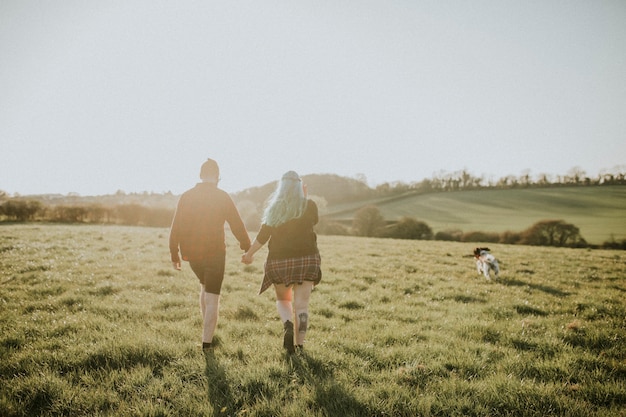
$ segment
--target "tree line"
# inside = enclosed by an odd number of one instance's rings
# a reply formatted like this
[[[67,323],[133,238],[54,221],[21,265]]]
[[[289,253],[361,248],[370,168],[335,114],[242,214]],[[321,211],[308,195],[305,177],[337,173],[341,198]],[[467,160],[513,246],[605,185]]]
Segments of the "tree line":
[[[0,205],[0,219],[15,222],[26,222],[41,221],[57,223],[87,223],[161,227],[168,227],[171,223],[174,211],[175,210],[161,207],[150,207],[135,203],[106,206],[99,204],[52,205],[48,206],[38,200],[14,198],[6,201]]]
[[[610,170],[604,170],[595,176],[590,176],[580,167],[571,168],[565,175],[554,175],[543,173],[533,176],[529,170],[524,171],[520,176],[509,175],[495,179],[491,179],[475,175],[465,169],[451,172],[443,171],[436,173],[430,178],[417,182],[407,183],[403,182],[383,183],[374,188],[375,195],[384,196],[399,194],[412,191],[429,192],[439,192],[484,189],[497,189],[541,188],[559,186],[591,186],[626,185],[626,173],[625,167],[618,166]]]
[[[315,194],[314,198],[323,213],[326,206],[369,199],[373,197],[388,197],[399,196],[405,193],[425,193],[494,188],[505,189],[540,187],[626,185],[626,170],[622,167],[606,170],[591,178],[581,169],[575,166],[567,174],[552,176],[543,173],[533,178],[528,170],[518,177],[508,176],[495,180],[487,180],[482,176],[478,177],[465,170],[435,173],[431,178],[409,184],[401,182],[380,184],[375,188],[368,187],[366,177],[360,174],[354,179],[331,174],[319,174],[305,175],[304,180]],[[24,222],[39,221],[62,223],[90,223],[164,227],[169,227],[177,199],[171,192],[160,194],[151,193],[129,194],[119,191],[114,195],[95,197],[81,197],[77,195],[59,196],[10,197],[7,193],[0,191],[0,221]],[[322,218],[317,228],[320,234],[390,237],[389,238],[478,242],[498,242],[510,244],[536,244],[554,246],[587,246],[577,227],[561,221],[545,220],[525,231],[497,233],[481,232],[464,232],[457,230],[441,231],[434,233],[428,225],[416,219],[405,218],[392,222],[385,221],[375,207],[366,207],[356,214],[350,227]],[[258,230],[264,203],[275,187],[275,182],[259,187],[254,187],[232,195],[249,230]],[[601,247],[626,249],[626,241],[616,242],[612,240],[604,243]]]
[[[465,233],[459,230],[440,231],[435,234],[429,225],[422,221],[409,217],[405,217],[395,222],[386,222],[377,206],[366,206],[357,211],[350,227],[321,218],[320,223],[317,227],[317,233],[331,235],[347,235],[401,239],[476,242],[566,247],[591,247],[580,234],[579,228],[562,220],[543,220],[536,223],[526,230],[518,232],[507,231],[502,233],[473,231]],[[18,199],[9,199],[0,205],[0,220],[18,222],[28,222],[41,221],[70,224],[93,223],[156,227],[169,227],[174,213],[174,209],[144,206],[139,204],[123,204],[112,206],[104,206],[99,204],[77,205],[61,205],[47,206],[38,200]],[[626,239],[620,242],[612,240],[605,242],[598,247],[610,249],[626,249]],[[243,218],[253,219],[246,222],[248,227],[253,229],[259,224],[255,216],[250,215]],[[244,206],[242,212],[245,216],[246,210]]]

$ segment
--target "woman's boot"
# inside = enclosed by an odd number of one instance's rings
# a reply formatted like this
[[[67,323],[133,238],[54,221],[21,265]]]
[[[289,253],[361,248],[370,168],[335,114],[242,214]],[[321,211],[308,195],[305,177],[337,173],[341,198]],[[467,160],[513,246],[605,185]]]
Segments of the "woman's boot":
[[[283,346],[287,351],[289,353],[295,353],[294,338],[294,326],[292,322],[288,320],[284,324],[284,333]]]

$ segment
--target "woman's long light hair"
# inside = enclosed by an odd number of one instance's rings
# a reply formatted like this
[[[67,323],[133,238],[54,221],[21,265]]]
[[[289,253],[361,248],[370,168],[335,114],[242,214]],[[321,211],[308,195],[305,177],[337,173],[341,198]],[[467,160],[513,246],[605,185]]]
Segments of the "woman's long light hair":
[[[269,199],[263,214],[262,222],[267,225],[272,227],[281,225],[292,219],[300,217],[304,213],[307,201],[303,190],[301,178],[295,171],[287,171],[282,177],[276,189]]]

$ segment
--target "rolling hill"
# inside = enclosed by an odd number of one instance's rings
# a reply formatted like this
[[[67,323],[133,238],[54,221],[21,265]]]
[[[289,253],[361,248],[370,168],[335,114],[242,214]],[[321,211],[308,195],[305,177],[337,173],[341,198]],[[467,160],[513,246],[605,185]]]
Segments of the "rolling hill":
[[[375,205],[386,220],[396,220],[406,216],[426,222],[435,232],[444,230],[459,229],[465,232],[476,231],[494,232],[519,231],[526,229],[537,221],[549,219],[562,219],[579,227],[582,235],[589,243],[600,244],[612,238],[619,241],[626,239],[626,186],[592,186],[588,187],[569,187],[510,189],[489,189],[465,191],[430,193],[426,194],[412,193],[385,199],[374,199],[328,206],[325,215],[327,219],[349,224],[359,209],[367,205]]]

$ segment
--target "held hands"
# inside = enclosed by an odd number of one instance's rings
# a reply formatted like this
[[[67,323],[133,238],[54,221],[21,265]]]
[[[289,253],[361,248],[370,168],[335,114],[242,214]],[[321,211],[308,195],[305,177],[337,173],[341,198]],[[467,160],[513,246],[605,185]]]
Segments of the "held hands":
[[[242,255],[241,262],[247,265],[251,264],[252,263],[254,259],[254,254],[263,246],[256,240],[255,240],[247,251]]]
[[[242,255],[241,262],[247,265],[251,264],[252,263],[254,259],[254,255],[250,254],[251,253],[247,252]]]

